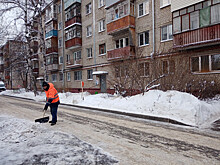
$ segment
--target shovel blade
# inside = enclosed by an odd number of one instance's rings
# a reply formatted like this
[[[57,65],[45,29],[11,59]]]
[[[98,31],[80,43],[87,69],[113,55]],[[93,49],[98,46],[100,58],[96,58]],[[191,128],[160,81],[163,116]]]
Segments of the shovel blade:
[[[43,123],[47,123],[49,120],[49,116],[41,118],[35,120],[35,122]]]

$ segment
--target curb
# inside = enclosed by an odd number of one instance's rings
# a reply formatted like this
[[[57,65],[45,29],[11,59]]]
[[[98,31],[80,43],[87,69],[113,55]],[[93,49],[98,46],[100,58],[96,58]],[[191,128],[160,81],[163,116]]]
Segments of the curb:
[[[116,110],[105,109],[99,108],[90,107],[77,105],[74,105],[62,103],[59,105],[63,105],[71,107],[81,108],[97,111],[110,113],[122,115],[127,116],[134,117],[138,118],[151,120],[163,122],[174,124],[185,126],[193,127],[190,125],[188,125],[172,119],[160,117],[151,116],[147,115],[137,114],[125,112],[121,112]],[[34,101],[37,102],[33,99],[21,97],[16,96],[6,95],[3,94],[2,96],[12,97],[13,98],[17,98],[21,99]]]

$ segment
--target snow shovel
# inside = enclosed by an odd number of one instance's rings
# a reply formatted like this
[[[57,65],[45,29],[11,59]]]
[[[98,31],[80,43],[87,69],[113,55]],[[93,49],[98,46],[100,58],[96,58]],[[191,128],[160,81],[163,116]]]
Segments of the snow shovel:
[[[49,120],[49,116],[45,117],[44,116],[46,111],[44,110],[43,118],[36,119],[35,122],[43,123],[47,123]]]

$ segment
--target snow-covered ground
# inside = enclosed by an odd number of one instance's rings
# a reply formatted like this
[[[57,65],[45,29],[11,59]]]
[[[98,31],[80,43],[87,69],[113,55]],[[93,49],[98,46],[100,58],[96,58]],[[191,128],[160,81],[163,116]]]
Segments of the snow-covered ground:
[[[70,104],[100,108],[132,113],[152,116],[168,118],[184,123],[188,125],[204,128],[210,127],[212,123],[220,118],[220,96],[216,96],[215,98],[211,100],[203,101],[198,99],[192,95],[187,93],[175,91],[169,91],[165,92],[158,90],[150,90],[143,95],[141,94],[130,97],[124,97],[114,95],[106,94],[100,94],[92,95],[87,92],[81,93],[59,93],[61,103]],[[33,92],[27,92],[23,89],[18,91],[14,91],[8,90],[0,93],[0,94],[11,95],[21,97],[29,98],[33,99],[37,101],[45,101],[45,95],[43,91],[40,95],[34,96]]]
[[[118,162],[108,154],[98,148],[92,146],[92,145],[82,141],[73,135],[51,130],[41,124],[32,122],[28,120],[18,119],[13,117],[0,115],[0,128],[1,132],[0,137],[0,164],[5,165],[10,165],[21,164],[25,165],[36,164],[60,165],[65,164],[65,165],[70,164],[84,165],[95,164],[102,164],[109,165]]]

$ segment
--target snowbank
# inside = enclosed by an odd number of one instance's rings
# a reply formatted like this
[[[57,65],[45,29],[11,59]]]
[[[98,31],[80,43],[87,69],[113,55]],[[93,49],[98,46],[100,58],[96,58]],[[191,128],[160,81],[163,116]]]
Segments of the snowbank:
[[[220,97],[216,97],[216,98],[212,100],[202,101],[190,94],[173,90],[164,92],[159,90],[150,90],[143,95],[141,94],[130,97],[126,97],[124,98],[119,96],[107,94],[101,94],[91,95],[87,92],[81,93],[59,93],[61,103],[72,104],[84,106],[94,107],[132,113],[167,118],[172,119],[186,124],[198,127],[209,127],[211,123],[220,118]],[[42,93],[35,98],[33,92],[26,92],[22,89],[19,93],[14,93],[11,91],[5,91],[0,94],[4,94],[25,97],[34,99],[37,101],[45,101],[45,95],[46,94]]]

